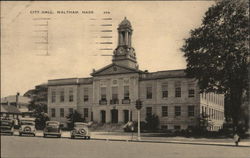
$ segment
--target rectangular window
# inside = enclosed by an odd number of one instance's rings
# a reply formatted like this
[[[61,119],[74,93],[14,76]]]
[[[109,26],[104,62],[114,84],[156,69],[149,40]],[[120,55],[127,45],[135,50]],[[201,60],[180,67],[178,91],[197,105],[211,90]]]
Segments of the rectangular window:
[[[54,89],[51,93],[52,99],[51,97],[51,101],[53,104],[56,100],[56,93]]]
[[[152,107],[147,107],[146,110],[146,116],[151,116],[152,114]]]
[[[194,97],[195,96],[195,92],[194,89],[189,89],[188,92],[188,97]]]
[[[70,89],[69,92],[69,102],[73,102],[74,98],[73,93],[73,89]]]
[[[163,130],[167,130],[168,128],[168,126],[166,125],[162,125],[161,128]]]
[[[60,93],[60,102],[64,102],[64,90],[61,90]]]
[[[91,112],[91,121],[93,121],[93,112]]]
[[[181,97],[181,89],[182,88],[179,87],[175,88],[175,97]]]
[[[89,88],[84,88],[84,102],[87,102],[89,100],[88,89]]]
[[[124,99],[129,99],[129,86],[124,86]]]
[[[166,106],[162,106],[162,117],[167,117],[168,115],[168,107]]]
[[[208,118],[211,118],[211,109],[209,108],[208,114]]]
[[[188,106],[188,116],[194,116],[194,106]]]
[[[175,116],[181,116],[181,107],[179,106],[175,106]]]
[[[211,118],[214,119],[214,109],[211,109]]]
[[[52,107],[51,112],[51,117],[55,117],[56,112],[54,107],[53,109]]]
[[[152,99],[152,87],[146,87],[146,98],[148,99]]]
[[[180,81],[176,81],[175,84],[175,97],[181,97],[181,82]]]
[[[112,87],[112,100],[117,100],[118,98],[118,87]]]
[[[64,108],[60,108],[60,117],[64,117]]]
[[[69,114],[73,113],[73,108],[69,108]]]
[[[176,130],[180,130],[182,128],[178,125],[175,125],[174,128]]]
[[[88,117],[88,108],[84,108],[84,117]]]
[[[167,98],[168,96],[168,84],[164,83],[163,85],[162,83],[162,98]]]
[[[106,100],[106,87],[101,87],[101,100]]]

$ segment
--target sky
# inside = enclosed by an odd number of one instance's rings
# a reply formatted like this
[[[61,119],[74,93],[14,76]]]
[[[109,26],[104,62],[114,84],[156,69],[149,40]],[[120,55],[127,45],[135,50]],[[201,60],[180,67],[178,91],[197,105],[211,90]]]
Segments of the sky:
[[[5,2],[1,2],[1,97],[15,94],[19,91],[22,96],[27,90],[34,88],[38,84],[45,83],[51,79],[80,77],[89,77],[93,69],[97,70],[111,63],[113,51],[117,45],[117,28],[119,24],[125,17],[131,22],[133,30],[132,41],[132,45],[135,49],[140,70],[147,70],[150,72],[179,69],[186,69],[186,64],[185,59],[180,49],[184,43],[184,39],[190,37],[189,31],[200,26],[205,13],[209,7],[213,5],[214,1],[139,1],[135,2],[125,1],[106,1],[102,2],[98,1],[89,1],[85,2],[77,1],[71,2],[67,1],[63,2],[54,1],[23,1]],[[99,38],[102,36],[110,36],[113,38]],[[104,48],[111,48],[111,50],[99,50]],[[113,26],[103,26],[103,24],[110,24]],[[107,42],[110,44],[101,44],[101,42]]]

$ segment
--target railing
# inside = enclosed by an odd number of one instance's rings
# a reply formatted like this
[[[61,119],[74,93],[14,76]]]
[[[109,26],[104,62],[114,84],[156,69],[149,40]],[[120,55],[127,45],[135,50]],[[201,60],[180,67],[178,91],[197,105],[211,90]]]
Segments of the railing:
[[[130,104],[130,99],[122,99],[122,104]]]
[[[107,100],[99,100],[99,105],[107,105]]]
[[[110,104],[119,104],[119,100],[117,99],[112,99],[111,101],[110,99]]]

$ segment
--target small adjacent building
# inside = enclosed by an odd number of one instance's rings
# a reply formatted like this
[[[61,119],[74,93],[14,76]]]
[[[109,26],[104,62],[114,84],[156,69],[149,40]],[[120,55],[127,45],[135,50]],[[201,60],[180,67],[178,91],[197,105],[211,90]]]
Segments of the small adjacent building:
[[[22,114],[18,108],[16,106],[12,105],[5,105],[1,104],[1,110],[0,112],[1,118],[8,118],[15,119],[20,118],[18,117],[22,115]]]
[[[18,92],[17,95],[12,95],[5,97],[1,98],[1,117],[3,117],[18,118],[20,116],[29,116],[31,113],[28,108],[28,107],[30,100],[28,97],[20,96]]]
[[[152,72],[144,71],[140,70],[137,62],[135,49],[132,46],[132,36],[133,30],[130,22],[126,18],[119,24],[118,31],[118,45],[113,54],[112,63],[91,73],[91,77],[83,78],[78,78],[56,79],[48,81],[48,113],[51,120],[57,120],[67,126],[67,121],[66,116],[74,110],[79,111],[87,121],[93,121],[101,123],[119,123],[123,124],[133,120],[137,121],[137,111],[135,107],[136,100],[139,99],[143,102],[143,107],[141,110],[141,120],[145,120],[146,116],[156,114],[160,120],[160,128],[165,129],[174,129],[179,130],[198,125],[198,117],[205,113],[212,123],[210,130],[216,130],[221,128],[224,120],[224,95],[212,93],[201,93],[196,80],[192,78],[188,78],[185,73],[184,69],[178,70],[171,70]]]

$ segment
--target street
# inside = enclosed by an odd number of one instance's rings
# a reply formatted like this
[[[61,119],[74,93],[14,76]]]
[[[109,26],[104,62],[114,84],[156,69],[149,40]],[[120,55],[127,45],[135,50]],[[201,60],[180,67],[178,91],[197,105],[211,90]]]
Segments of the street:
[[[17,136],[13,136],[1,135],[1,157],[4,158],[49,158],[79,158],[77,157],[86,158],[153,158],[198,158],[219,158],[223,157],[228,158],[250,158],[250,147],[221,146],[205,145],[179,144],[158,143],[140,142],[113,141],[97,140],[91,140],[77,139],[73,140],[68,138],[48,138],[38,137],[22,136],[24,137]]]

